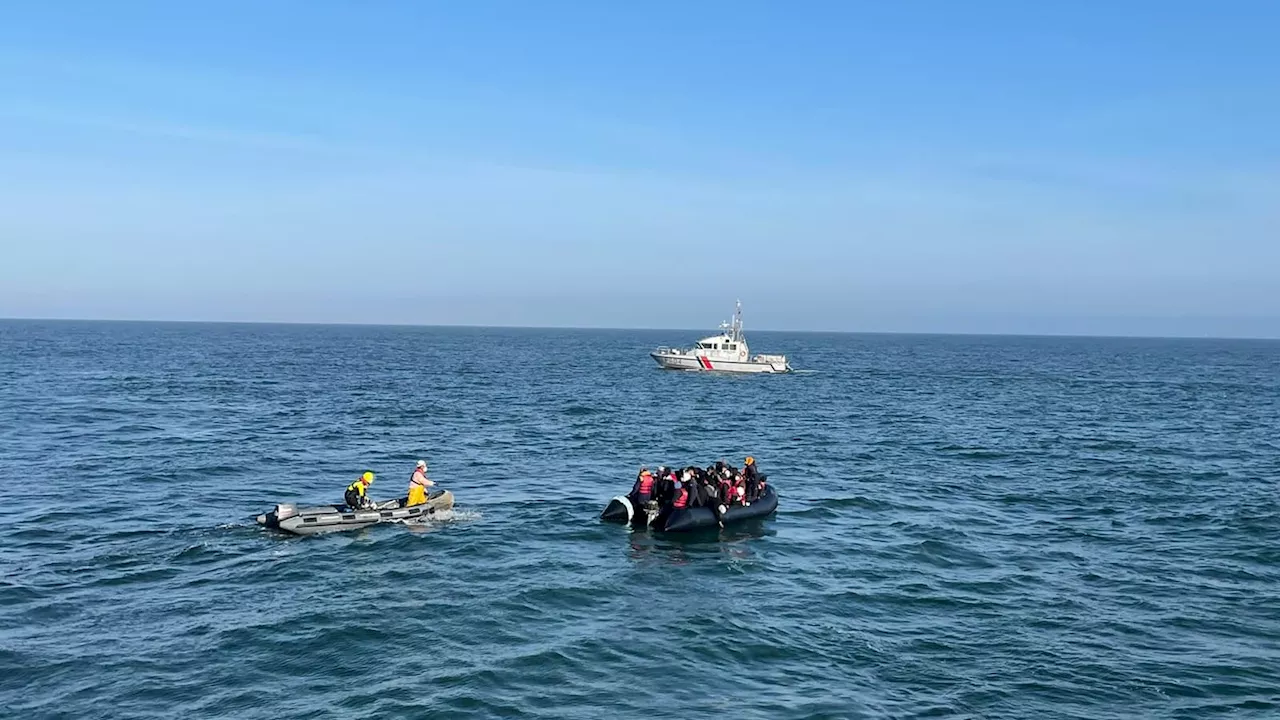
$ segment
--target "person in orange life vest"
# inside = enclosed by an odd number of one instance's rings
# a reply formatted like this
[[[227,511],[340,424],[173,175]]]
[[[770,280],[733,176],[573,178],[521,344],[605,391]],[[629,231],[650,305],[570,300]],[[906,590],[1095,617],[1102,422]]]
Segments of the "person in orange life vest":
[[[634,505],[644,506],[649,503],[653,496],[655,481],[650,471],[646,468],[642,467],[631,492],[630,497]]]
[[[664,465],[663,469],[665,473],[664,479],[668,494],[668,503],[673,504],[683,491],[685,500],[687,507],[688,497],[688,488],[679,479],[674,471],[667,469]]]
[[[687,485],[683,485],[677,482],[673,493],[672,508],[677,509],[683,509],[688,507],[689,501],[690,489]]]
[[[716,478],[717,499],[719,504],[727,506],[731,504],[733,493],[733,484],[730,478],[722,472]]]
[[[733,504],[741,505],[745,506],[750,504],[746,497],[746,487],[745,480],[741,474],[737,474],[733,482],[732,492],[731,496]]]
[[[406,503],[406,507],[414,506],[425,503],[428,498],[428,488],[436,484],[426,477],[427,465],[426,460],[419,460],[414,471],[411,476]]]

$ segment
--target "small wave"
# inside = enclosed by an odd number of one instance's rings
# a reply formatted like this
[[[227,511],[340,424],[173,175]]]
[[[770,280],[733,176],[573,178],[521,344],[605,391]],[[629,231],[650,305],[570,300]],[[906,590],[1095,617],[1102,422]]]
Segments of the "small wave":
[[[994,567],[994,563],[981,553],[944,540],[927,539],[902,548],[914,557],[936,567],[946,568],[957,567],[986,568]]]
[[[826,520],[833,520],[839,518],[840,514],[830,508],[818,506],[797,510],[792,510],[780,509],[779,514],[789,517],[802,517],[807,519]]]
[[[987,448],[962,446],[960,445],[948,445],[937,448],[938,452],[942,452],[966,459],[984,460],[993,459],[1001,459],[1011,457],[1009,453]]]
[[[892,504],[863,496],[856,496],[845,498],[823,498],[812,501],[815,506],[833,509],[852,508],[857,508],[873,510],[884,510],[892,508]]]

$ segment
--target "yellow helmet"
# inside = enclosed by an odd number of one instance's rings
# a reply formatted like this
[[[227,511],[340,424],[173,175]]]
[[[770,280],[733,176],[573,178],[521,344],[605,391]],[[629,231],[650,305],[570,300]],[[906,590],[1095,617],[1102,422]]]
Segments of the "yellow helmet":
[[[363,472],[362,479],[367,483],[371,483],[374,481],[375,477],[374,473],[369,471]]]
[[[752,456],[748,456],[745,460],[745,464],[749,465],[754,464],[754,459]]]

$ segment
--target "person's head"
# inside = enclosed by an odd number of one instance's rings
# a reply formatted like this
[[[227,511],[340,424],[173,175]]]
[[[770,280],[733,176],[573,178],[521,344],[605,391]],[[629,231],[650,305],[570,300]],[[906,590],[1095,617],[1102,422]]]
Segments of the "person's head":
[[[425,472],[427,469],[427,464],[425,460],[418,460],[416,464],[416,469]]]
[[[745,464],[749,466],[754,464],[754,459],[752,456],[748,456],[745,460]]]
[[[360,481],[366,485],[373,485],[373,474],[367,470],[365,470],[363,475],[360,476]]]

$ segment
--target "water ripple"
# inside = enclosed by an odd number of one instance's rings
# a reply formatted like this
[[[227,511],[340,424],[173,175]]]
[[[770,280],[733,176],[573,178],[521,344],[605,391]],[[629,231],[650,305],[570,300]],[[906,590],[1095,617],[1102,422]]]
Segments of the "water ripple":
[[[17,717],[494,717],[989,718],[1272,717],[1280,713],[1280,380],[1278,343],[758,334],[756,344],[784,349],[815,372],[766,379],[660,373],[644,354],[673,337],[645,332],[0,322],[0,459],[31,484],[0,529],[7,550],[0,585],[0,706]],[[687,537],[657,537],[597,522],[596,512],[644,464],[740,459],[754,453],[782,493],[776,518]],[[418,457],[458,496],[458,510],[430,521],[317,538],[285,538],[248,520],[276,502],[334,500],[349,477],[372,466],[380,493],[399,491]],[[584,357],[624,358],[615,364],[582,363]]]

